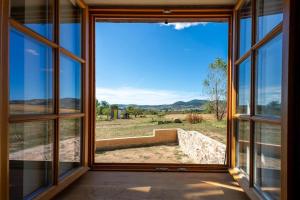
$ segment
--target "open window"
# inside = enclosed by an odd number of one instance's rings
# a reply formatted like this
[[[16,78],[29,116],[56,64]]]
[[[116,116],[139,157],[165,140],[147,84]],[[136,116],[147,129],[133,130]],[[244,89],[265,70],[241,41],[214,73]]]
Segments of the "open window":
[[[281,177],[282,120],[282,105],[281,101],[282,97],[283,45],[282,27],[283,13],[283,1],[279,0],[273,1],[268,1],[260,0],[254,1],[246,0],[237,11],[239,32],[237,43],[237,57],[234,68],[236,77],[235,87],[236,91],[235,121],[236,149],[236,164],[246,177],[247,185],[256,190],[268,199],[280,199],[281,187]]]
[[[127,13],[129,17],[118,19],[114,17],[114,12],[122,12],[117,9],[113,11],[103,9],[92,11],[92,20],[93,62],[92,72],[94,89],[92,104],[94,124],[92,128],[93,136],[92,161],[94,169],[130,169],[167,171],[172,170],[201,170],[205,168],[212,170],[222,170],[228,167],[230,158],[228,146],[229,138],[228,130],[232,124],[228,122],[230,101],[228,97],[230,92],[229,82],[230,64],[229,60],[231,20],[230,12],[221,17],[211,14],[215,17],[203,18],[200,11],[186,10],[187,16],[182,17],[174,11],[170,11],[175,16],[164,18],[155,13],[151,13],[155,19],[144,19],[132,9]],[[198,15],[198,18],[190,18],[188,14]]]
[[[83,5],[69,0],[51,1],[26,1],[10,0],[9,54],[9,106],[8,110],[9,120],[9,130],[8,134],[9,148],[9,199],[31,199],[43,194],[45,198],[51,198],[53,191],[63,187],[67,178],[77,176],[87,170],[84,163],[83,132],[85,111],[84,106],[84,91],[83,76],[85,69],[85,62],[82,42],[83,26]]]

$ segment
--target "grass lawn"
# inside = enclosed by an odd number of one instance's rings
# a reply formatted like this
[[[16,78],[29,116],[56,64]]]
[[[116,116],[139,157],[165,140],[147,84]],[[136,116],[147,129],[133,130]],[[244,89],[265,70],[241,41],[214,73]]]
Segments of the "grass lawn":
[[[153,129],[176,128],[180,128],[189,131],[198,131],[225,144],[226,142],[226,126],[227,128],[226,120],[218,121],[210,114],[202,114],[204,120],[200,123],[195,124],[191,124],[185,120],[187,114],[171,114],[160,117],[155,115],[148,115],[143,118],[138,117],[129,119],[118,119],[109,121],[103,120],[106,118],[104,117],[97,121],[96,126],[96,139],[103,139],[116,138],[129,137],[148,136],[153,135]],[[163,124],[158,124],[157,120],[158,121],[171,121],[171,123]],[[173,120],[176,119],[181,119],[183,123],[174,123]]]

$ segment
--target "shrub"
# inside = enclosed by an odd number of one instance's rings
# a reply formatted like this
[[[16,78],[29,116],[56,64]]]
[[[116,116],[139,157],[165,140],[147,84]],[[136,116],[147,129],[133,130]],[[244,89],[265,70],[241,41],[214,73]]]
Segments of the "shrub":
[[[158,126],[159,125],[173,123],[170,121],[166,120],[162,121],[164,120],[160,120],[158,121],[157,122]]]
[[[181,120],[177,118],[178,119],[174,119],[174,123],[182,123],[182,121]]]
[[[148,122],[153,123],[157,123],[158,120],[153,118],[150,118],[152,119]]]
[[[194,114],[192,113],[187,115],[186,119],[189,123],[194,124],[199,123],[203,121],[203,117],[201,115],[197,114]]]
[[[159,117],[162,117],[166,115],[164,113],[160,113],[156,115]]]

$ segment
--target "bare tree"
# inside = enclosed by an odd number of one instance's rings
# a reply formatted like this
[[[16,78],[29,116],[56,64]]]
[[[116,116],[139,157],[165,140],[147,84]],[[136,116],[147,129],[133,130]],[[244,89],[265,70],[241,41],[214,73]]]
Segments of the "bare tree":
[[[210,100],[210,102],[212,105],[213,111],[215,115],[217,120],[222,120],[224,117],[226,113],[227,109],[227,64],[224,60],[220,58],[216,58],[214,62],[209,65],[209,71],[207,77],[203,82],[204,88],[209,96]]]

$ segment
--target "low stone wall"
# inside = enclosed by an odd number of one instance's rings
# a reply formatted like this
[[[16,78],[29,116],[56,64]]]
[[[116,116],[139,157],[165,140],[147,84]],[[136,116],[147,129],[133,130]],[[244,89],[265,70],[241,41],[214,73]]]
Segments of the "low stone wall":
[[[120,138],[105,139],[97,140],[96,143],[96,150],[110,150],[126,148],[133,147],[140,147],[156,145],[162,144],[173,143],[177,143],[177,129],[157,129],[153,130],[153,136],[132,137]]]
[[[226,148],[226,145],[219,142],[196,131],[187,131],[180,129],[154,129],[153,132],[153,136],[133,137],[122,138],[104,139],[96,141],[96,150],[110,150],[126,148],[135,147],[141,147],[172,143],[178,143],[181,150],[185,154],[192,159],[194,163],[201,164],[224,164]]]
[[[264,156],[276,159],[280,159],[281,155],[281,145],[269,143],[266,143],[256,142],[256,153],[260,155],[261,154],[265,155]],[[239,145],[239,147],[241,152],[246,152],[246,148],[249,148],[250,142],[248,141],[243,140],[239,140],[240,147]],[[272,142],[271,140],[270,142]]]
[[[181,129],[178,129],[177,133],[178,137],[178,142],[181,150],[192,159],[193,159],[195,163],[204,164],[224,164],[226,148],[226,145],[219,142],[196,131],[185,131]]]

